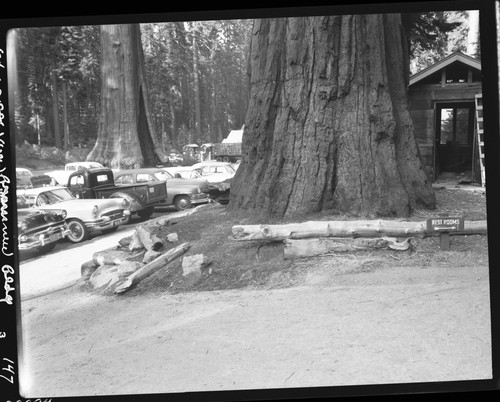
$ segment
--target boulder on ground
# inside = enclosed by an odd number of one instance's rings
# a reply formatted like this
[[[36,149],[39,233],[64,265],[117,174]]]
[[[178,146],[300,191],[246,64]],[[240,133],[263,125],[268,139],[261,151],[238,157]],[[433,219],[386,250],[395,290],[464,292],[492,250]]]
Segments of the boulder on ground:
[[[130,275],[143,267],[143,264],[139,262],[126,262],[119,265],[103,265],[96,269],[94,273],[90,276],[89,281],[94,289],[105,290],[109,289],[113,291],[115,287],[128,277]]]
[[[202,269],[209,264],[207,257],[202,254],[195,254],[197,255],[185,256],[182,262],[183,275],[186,280],[189,284],[193,284],[197,282],[201,279]]]
[[[92,274],[96,271],[99,266],[98,263],[97,265],[93,259],[86,262],[81,265],[81,276],[82,280],[86,280],[89,279]]]

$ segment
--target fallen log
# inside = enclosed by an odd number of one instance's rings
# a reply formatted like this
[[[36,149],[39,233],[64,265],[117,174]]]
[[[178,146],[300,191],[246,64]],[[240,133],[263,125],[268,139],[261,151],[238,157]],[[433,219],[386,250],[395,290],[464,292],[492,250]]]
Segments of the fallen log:
[[[239,225],[233,226],[231,239],[244,241],[249,240],[258,240],[281,241],[287,239],[298,239],[324,237],[349,237],[353,238],[362,237],[419,237],[434,236],[440,234],[427,231],[427,221],[418,222],[383,220],[363,220],[361,221],[312,221],[279,225]],[[465,222],[464,230],[450,233],[451,234],[483,234],[487,232],[487,221],[471,221]]]
[[[163,240],[158,237],[154,232],[155,226],[153,225],[137,225],[134,235],[136,235],[141,244],[143,245],[146,250],[150,250],[157,251],[164,247]]]
[[[324,237],[320,238],[296,239],[284,239],[284,250],[283,255],[284,259],[289,259],[310,257],[335,252],[347,252],[363,250],[390,249],[401,251],[409,250],[411,246],[410,237],[403,241],[398,241],[397,239],[385,237],[379,238],[345,238]]]
[[[126,278],[126,280],[115,289],[114,294],[120,294],[126,292],[137,285],[141,281],[155,272],[162,268],[167,264],[184,254],[190,247],[189,243],[184,243],[174,248],[169,250],[144,266]]]

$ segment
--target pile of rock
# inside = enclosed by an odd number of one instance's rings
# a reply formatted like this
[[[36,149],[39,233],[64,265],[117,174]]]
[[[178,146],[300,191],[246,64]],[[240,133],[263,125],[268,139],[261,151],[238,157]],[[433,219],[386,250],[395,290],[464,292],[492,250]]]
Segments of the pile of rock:
[[[132,236],[122,238],[116,247],[111,248],[94,253],[92,259],[81,265],[81,275],[83,280],[88,281],[92,288],[104,293],[122,294],[132,288],[145,278],[163,268],[169,268],[168,264],[186,253],[191,246],[187,243],[183,243],[176,246],[178,242],[178,235],[172,232],[162,236],[161,238],[157,236],[159,226],[166,226],[171,223],[167,220],[150,220],[137,226]],[[183,257],[182,265],[184,278],[191,284],[196,283],[201,277],[201,270],[206,267],[209,263],[202,254]]]

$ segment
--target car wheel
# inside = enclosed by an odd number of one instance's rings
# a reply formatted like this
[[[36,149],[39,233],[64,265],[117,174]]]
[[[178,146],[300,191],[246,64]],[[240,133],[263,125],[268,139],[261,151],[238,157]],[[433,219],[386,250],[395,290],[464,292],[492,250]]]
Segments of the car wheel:
[[[138,211],[138,216],[143,219],[147,219],[150,218],[154,211],[154,207],[147,207],[146,209]]]
[[[70,230],[70,234],[67,236],[69,241],[73,242],[74,243],[78,243],[83,241],[87,239],[89,235],[89,231],[88,230],[83,223],[79,220],[70,220],[67,225],[68,229]]]
[[[56,242],[51,242],[53,243],[45,244],[47,245],[37,247],[37,250],[41,252],[41,253],[45,253],[50,251],[53,250],[56,244]]]
[[[182,195],[184,196],[179,196],[175,198],[175,203],[174,201],[175,207],[178,211],[189,209],[190,209],[192,205],[190,198],[188,196]]]

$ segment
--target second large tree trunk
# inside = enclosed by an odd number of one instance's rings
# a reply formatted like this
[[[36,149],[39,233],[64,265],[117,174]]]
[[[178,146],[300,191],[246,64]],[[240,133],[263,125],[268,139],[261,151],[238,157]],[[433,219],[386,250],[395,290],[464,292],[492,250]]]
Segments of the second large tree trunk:
[[[399,15],[364,15],[255,20],[251,51],[250,103],[245,125],[242,162],[232,183],[230,210],[251,210],[279,216],[286,216],[332,209],[368,216],[408,216],[416,206],[435,208],[435,199],[431,184],[422,168],[407,106],[402,32]]]
[[[145,78],[144,63],[139,25],[106,25],[101,27],[101,44],[102,56],[101,79],[102,91],[101,114],[97,141],[95,146],[86,159],[100,162],[112,168],[137,168],[147,166],[152,166],[166,160],[154,131],[150,110]]]

